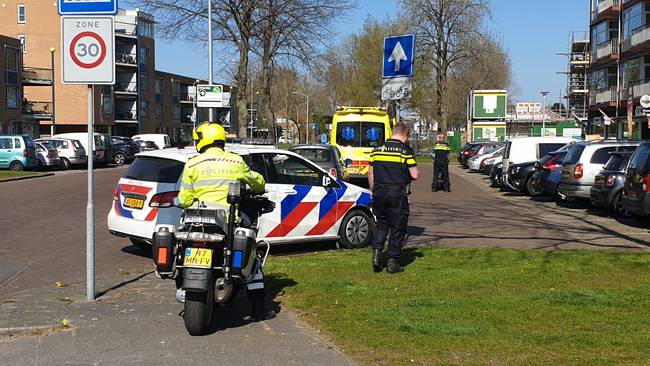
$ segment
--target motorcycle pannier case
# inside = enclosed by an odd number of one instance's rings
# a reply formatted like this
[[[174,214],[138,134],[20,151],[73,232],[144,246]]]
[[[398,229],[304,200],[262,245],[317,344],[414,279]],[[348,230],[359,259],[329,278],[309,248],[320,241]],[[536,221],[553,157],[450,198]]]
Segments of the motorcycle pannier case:
[[[236,228],[234,235],[233,251],[231,265],[231,274],[240,276],[245,279],[249,279],[253,270],[255,256],[256,254],[256,235],[254,231],[246,228]]]

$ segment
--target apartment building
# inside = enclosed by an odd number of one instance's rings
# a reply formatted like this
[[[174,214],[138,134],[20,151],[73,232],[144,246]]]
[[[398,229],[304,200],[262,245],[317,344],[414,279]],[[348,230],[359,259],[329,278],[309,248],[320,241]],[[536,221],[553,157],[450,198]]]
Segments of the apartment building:
[[[173,141],[187,140],[193,124],[188,124],[187,118],[192,102],[182,99],[183,92],[186,96],[196,80],[178,75],[156,71],[155,60],[154,17],[138,10],[120,10],[115,17],[115,85],[94,85],[93,90],[94,120],[95,131],[124,136],[131,136],[138,133],[168,133]],[[39,135],[49,135],[53,129],[51,124],[54,119],[57,133],[86,131],[87,121],[87,85],[64,85],[61,81],[61,58],[59,52],[61,32],[57,4],[55,0],[0,0],[0,34],[19,39],[24,63],[23,74],[31,73],[38,77],[27,83],[23,77],[23,91],[24,101],[28,101],[32,113],[23,113],[23,123],[31,123],[40,127],[38,131]],[[50,75],[54,69],[54,107],[52,103],[52,79]],[[216,113],[229,115],[229,105]],[[199,118],[204,112],[199,110],[188,117]],[[45,75],[49,80],[49,84],[43,79]]]
[[[23,133],[21,118],[22,103],[21,90],[21,76],[22,57],[20,39],[13,38],[0,35],[0,43],[2,60],[0,60],[0,134],[17,133]]]
[[[639,105],[641,95],[650,94],[650,0],[592,0],[590,11],[590,34],[591,56],[589,70],[589,119],[592,123],[589,132],[602,132],[608,135],[622,137],[626,135],[631,139],[650,138],[650,129]],[[628,112],[631,110],[633,123],[631,131],[626,127]],[[603,113],[612,119],[614,123],[605,127]]]

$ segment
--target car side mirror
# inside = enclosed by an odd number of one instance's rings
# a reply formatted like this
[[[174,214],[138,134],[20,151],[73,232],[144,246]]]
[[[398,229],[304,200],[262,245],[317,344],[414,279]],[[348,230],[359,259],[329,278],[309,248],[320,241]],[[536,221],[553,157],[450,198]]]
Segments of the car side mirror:
[[[352,164],[352,160],[349,158],[348,158],[344,160],[344,163],[346,167],[350,166]]]
[[[327,187],[331,186],[332,182],[332,180],[330,176],[328,175],[323,175],[322,178],[322,186]]]

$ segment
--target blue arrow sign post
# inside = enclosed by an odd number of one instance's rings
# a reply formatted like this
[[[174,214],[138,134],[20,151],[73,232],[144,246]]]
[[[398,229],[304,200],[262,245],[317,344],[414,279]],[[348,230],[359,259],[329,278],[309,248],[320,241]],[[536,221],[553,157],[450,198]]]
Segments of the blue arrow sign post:
[[[118,11],[118,0],[58,0],[58,12],[60,16],[75,15],[116,15]]]
[[[384,42],[383,71],[383,78],[408,77],[413,77],[413,62],[415,54],[415,34],[408,34],[405,35],[385,37]]]

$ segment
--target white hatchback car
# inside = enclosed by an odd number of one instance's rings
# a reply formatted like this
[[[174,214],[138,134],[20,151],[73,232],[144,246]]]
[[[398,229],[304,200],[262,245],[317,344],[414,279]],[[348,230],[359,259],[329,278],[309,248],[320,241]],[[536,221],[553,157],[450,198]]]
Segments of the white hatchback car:
[[[295,153],[270,147],[259,147],[251,148],[239,145],[227,145],[227,150],[241,155],[250,167],[264,176],[267,183],[265,196],[275,204],[275,210],[261,216],[258,221],[258,237],[272,244],[330,240],[338,240],[342,247],[355,248],[366,246],[371,239],[374,227],[373,215],[371,211],[372,199],[370,191],[332,177],[323,169]],[[179,224],[182,210],[171,205],[179,190],[182,171],[188,158],[196,154],[195,148],[156,150],[137,154],[136,158],[115,188],[113,197],[114,203],[108,215],[108,225],[110,233],[122,237],[128,237],[134,245],[142,246],[150,244],[154,233],[163,225],[174,231]]]

